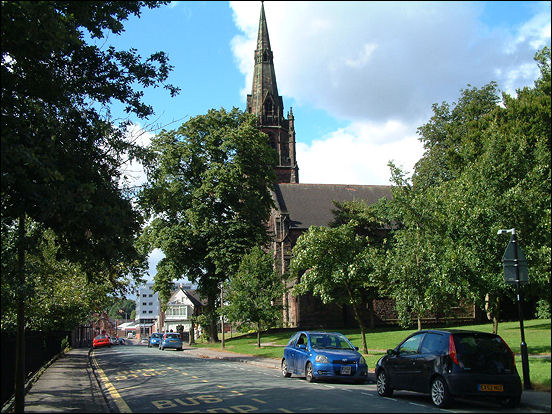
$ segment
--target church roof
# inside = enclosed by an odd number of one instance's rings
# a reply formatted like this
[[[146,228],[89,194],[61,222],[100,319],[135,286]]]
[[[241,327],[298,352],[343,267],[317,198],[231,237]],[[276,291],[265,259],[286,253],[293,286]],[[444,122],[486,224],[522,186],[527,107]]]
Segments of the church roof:
[[[320,184],[295,184],[281,183],[275,185],[274,193],[275,203],[280,212],[289,214],[290,228],[299,229],[306,229],[311,226],[327,226],[334,218],[332,211],[336,209],[333,201],[342,201],[363,200],[369,204],[375,203],[382,198],[391,199],[391,186],[377,185]]]

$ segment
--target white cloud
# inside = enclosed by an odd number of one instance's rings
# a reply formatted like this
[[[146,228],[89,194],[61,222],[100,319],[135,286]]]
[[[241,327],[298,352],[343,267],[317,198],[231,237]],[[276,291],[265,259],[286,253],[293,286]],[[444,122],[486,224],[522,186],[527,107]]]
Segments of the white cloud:
[[[354,184],[389,185],[390,172],[387,163],[391,160],[398,166],[411,172],[413,166],[423,153],[423,148],[417,137],[410,134],[411,128],[397,121],[389,121],[382,124],[366,122],[356,122],[345,128],[338,130],[319,140],[314,140],[310,146],[302,143],[297,143],[297,154],[300,170],[299,175],[301,183]]]
[[[126,161],[121,167],[121,171],[123,175],[121,184],[127,188],[131,188],[140,186],[146,183],[147,179],[143,166],[140,162],[132,161]],[[126,135],[126,140],[134,143],[142,147],[146,147],[150,144],[151,139],[154,135],[153,133],[145,129],[139,124],[132,124],[127,128]]]
[[[405,169],[412,170],[414,163],[413,156],[422,156],[422,147],[416,136],[416,128],[426,122],[431,115],[431,105],[442,101],[453,102],[458,99],[460,90],[470,85],[480,87],[494,80],[499,83],[499,88],[513,94],[515,89],[532,84],[538,74],[533,59],[536,49],[550,43],[550,4],[539,3],[533,18],[518,27],[488,27],[481,20],[484,4],[480,2],[312,2],[264,2],[280,95],[294,98],[296,107],[311,106],[324,111],[334,118],[351,123],[349,127],[335,132],[310,145],[302,144],[298,135],[298,158],[301,182],[329,183],[338,180],[343,183],[386,184],[388,179],[387,161],[391,159],[403,160]],[[232,40],[231,46],[240,71],[245,75],[242,97],[250,93],[260,9],[258,2],[230,2],[236,25],[243,33]],[[389,120],[394,120],[395,129],[390,128]],[[327,171],[330,165],[334,167],[334,174]]]

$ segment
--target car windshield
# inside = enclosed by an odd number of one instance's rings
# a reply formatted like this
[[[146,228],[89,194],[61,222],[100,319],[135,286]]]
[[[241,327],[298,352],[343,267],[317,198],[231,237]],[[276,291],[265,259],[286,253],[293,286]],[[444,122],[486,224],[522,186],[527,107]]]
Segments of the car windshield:
[[[514,371],[512,354],[507,346],[499,336],[484,334],[455,334],[454,339],[458,361],[463,368],[474,372],[489,373],[507,373]]]
[[[319,334],[310,334],[311,346],[315,349],[354,349],[349,342],[343,335],[339,334],[330,334],[323,333]]]
[[[94,338],[96,340],[106,339],[106,336],[104,335],[99,335]]]
[[[177,333],[168,333],[167,336],[167,338],[176,339],[180,339],[180,335]]]
[[[157,333],[153,333],[151,336],[151,338],[160,338],[162,335],[163,334]]]

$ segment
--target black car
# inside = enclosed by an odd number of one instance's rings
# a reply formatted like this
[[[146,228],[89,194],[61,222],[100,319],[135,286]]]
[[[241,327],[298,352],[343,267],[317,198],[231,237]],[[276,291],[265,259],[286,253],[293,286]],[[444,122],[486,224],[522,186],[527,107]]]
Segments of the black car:
[[[520,402],[522,390],[520,377],[516,369],[514,354],[499,335],[473,331],[437,330],[423,330],[410,335],[394,349],[389,351],[377,362],[375,370],[378,394],[387,397],[392,395],[394,390],[406,390],[430,394],[433,403],[438,407],[445,407],[456,397],[480,397],[497,399],[503,406],[516,407]]]

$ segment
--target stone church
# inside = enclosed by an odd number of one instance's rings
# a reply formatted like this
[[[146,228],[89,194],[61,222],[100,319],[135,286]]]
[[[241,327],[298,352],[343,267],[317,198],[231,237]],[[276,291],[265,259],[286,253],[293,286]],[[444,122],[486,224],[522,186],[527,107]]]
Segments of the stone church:
[[[285,118],[282,98],[278,93],[273,56],[270,45],[268,29],[263,5],[261,5],[257,44],[255,54],[253,83],[251,94],[247,96],[247,112],[257,115],[259,128],[269,136],[271,146],[278,152],[278,164],[275,171],[277,178],[273,191],[273,197],[276,208],[272,211],[269,223],[269,230],[272,236],[272,246],[279,271],[283,274],[287,272],[291,257],[291,251],[299,236],[311,226],[327,226],[333,219],[334,201],[363,200],[370,204],[377,202],[381,197],[391,198],[391,187],[378,185],[316,184],[299,184],[299,169],[296,157],[296,141],[292,108]],[[283,299],[284,310],[283,321],[285,327],[308,328],[330,328],[356,325],[350,309],[329,305],[323,305],[319,299],[310,295],[295,297],[288,292]],[[294,284],[289,282],[288,287]]]

